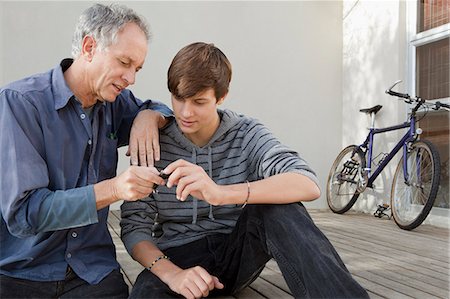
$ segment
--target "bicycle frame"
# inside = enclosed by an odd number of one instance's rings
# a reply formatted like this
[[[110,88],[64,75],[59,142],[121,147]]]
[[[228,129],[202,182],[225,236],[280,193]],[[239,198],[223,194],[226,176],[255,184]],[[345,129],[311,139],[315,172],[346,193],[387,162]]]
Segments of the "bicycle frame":
[[[371,127],[365,141],[358,147],[365,153],[367,158],[365,171],[367,171],[368,177],[367,187],[373,188],[373,182],[392,159],[403,146],[403,168],[405,176],[405,181],[408,181],[407,161],[406,157],[408,148],[408,144],[416,139],[416,117],[414,112],[411,116],[410,121],[404,123],[399,125],[391,126],[383,128],[377,128]],[[373,173],[371,174],[372,169],[371,164],[373,151],[374,135],[397,130],[403,129],[408,127],[409,129],[403,136],[400,140],[388,154],[375,169]]]

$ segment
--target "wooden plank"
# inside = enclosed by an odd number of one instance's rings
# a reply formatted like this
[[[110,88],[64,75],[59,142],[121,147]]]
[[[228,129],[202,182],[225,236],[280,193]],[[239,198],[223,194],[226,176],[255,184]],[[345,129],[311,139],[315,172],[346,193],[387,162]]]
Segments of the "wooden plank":
[[[273,286],[274,285],[270,283],[263,279],[259,277],[249,286],[253,289],[267,298],[278,298],[289,299],[294,297],[290,294],[278,288]]]
[[[404,293],[411,295],[417,293],[428,298],[436,297],[443,298],[449,298],[449,287],[448,230],[440,228],[430,228],[408,232],[399,230],[392,221],[377,221],[377,218],[358,215],[339,215],[323,213],[311,213],[315,222],[328,237],[340,254],[346,264],[355,277],[362,271],[367,279],[361,284],[371,292],[370,281],[371,285],[379,285],[375,294],[380,295],[380,287],[385,288],[384,278],[394,283],[393,288],[399,289]],[[381,296],[385,295],[381,291]]]
[[[431,240],[423,239],[415,244],[416,245],[403,246],[409,239],[418,237],[415,235],[409,235],[392,237],[388,234],[379,234],[375,238],[370,230],[365,230],[362,232],[359,224],[349,224],[350,227],[325,226],[319,223],[318,226],[325,232],[331,234],[333,233],[343,238],[349,239],[373,246],[388,248],[391,250],[396,250],[410,253],[416,256],[422,257],[422,260],[428,264],[434,264],[448,271],[449,267],[447,262],[449,258],[448,247],[448,242],[446,248],[435,248],[434,244],[436,243]],[[426,246],[432,243],[434,247]],[[375,228],[371,228],[372,231],[376,230]],[[352,228],[356,226],[358,228]]]
[[[440,284],[435,280],[428,277],[424,276],[417,272],[394,269],[385,264],[370,260],[368,261],[363,261],[359,260],[360,264],[364,264],[366,269],[365,272],[370,272],[371,274],[379,276],[404,285],[418,289],[437,297],[445,298],[448,294],[448,283],[440,281]],[[353,261],[346,263],[349,268],[353,268],[354,272],[363,270],[358,264]],[[344,253],[341,255],[345,261],[346,260],[345,256],[348,253]]]
[[[349,244],[360,253],[364,252],[366,254],[370,256],[376,256],[381,261],[391,261],[398,265],[411,265],[420,269],[432,276],[446,280],[448,280],[448,270],[445,266],[449,263],[442,262],[438,265],[433,259],[425,258],[413,253],[391,248],[390,247],[377,245],[364,240],[356,241],[355,239],[336,232],[327,231],[326,234],[335,244],[335,246],[339,246],[344,247]],[[426,251],[428,246],[424,243],[424,248],[418,248],[417,251]]]
[[[266,298],[268,297],[265,297],[250,287],[248,287],[235,294],[235,298],[242,299],[250,298],[255,299],[259,299]]]
[[[278,288],[279,288],[287,293],[292,294],[284,278],[281,274],[282,273],[278,273],[271,269],[267,267],[265,267],[261,273],[259,277],[260,277]]]
[[[361,285],[367,289],[371,298],[450,298],[449,287],[449,230],[423,225],[411,232],[404,231],[397,228],[394,222],[389,220],[381,220],[370,215],[351,212],[343,216],[324,211],[311,210],[310,213],[315,222],[333,244],[354,277]],[[254,281],[251,285],[234,296],[238,298],[293,298],[276,262],[272,259],[268,263],[258,279]],[[124,274],[130,287],[143,268],[128,255],[120,238],[120,211],[111,211],[108,222],[110,231],[116,246],[118,261],[122,265]]]
[[[427,257],[435,257],[443,261],[448,260],[448,237],[437,240],[430,236],[414,230],[412,231],[408,231],[402,230],[396,227],[389,227],[388,230],[381,230],[376,218],[365,217],[365,219],[357,218],[351,216],[344,219],[340,216],[332,218],[333,222],[324,223],[319,220],[314,221],[323,229],[333,229],[347,235],[361,237],[375,244],[385,245],[389,244],[394,248],[403,250],[414,249],[418,246],[423,246],[424,243],[433,242],[434,245],[432,249],[426,252],[418,253],[420,255]],[[397,242],[402,239],[401,243]],[[328,217],[332,217],[335,215],[331,215]]]
[[[364,277],[355,276],[356,281],[365,287],[369,294],[370,298],[381,298],[404,299],[409,299],[413,297],[411,297],[401,293],[393,289],[383,285],[381,285],[370,280],[363,278]]]

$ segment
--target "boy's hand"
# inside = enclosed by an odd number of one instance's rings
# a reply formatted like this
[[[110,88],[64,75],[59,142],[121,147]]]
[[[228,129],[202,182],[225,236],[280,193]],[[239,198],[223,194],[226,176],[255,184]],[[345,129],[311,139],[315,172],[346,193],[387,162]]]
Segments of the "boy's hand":
[[[217,277],[210,275],[203,267],[198,266],[184,270],[181,269],[173,274],[170,279],[167,283],[171,290],[187,298],[200,298],[207,297],[210,291],[214,289],[222,289],[224,286]]]
[[[205,201],[213,205],[221,205],[221,187],[214,182],[205,172],[204,169],[197,165],[191,163],[181,159],[168,165],[162,172],[170,175],[167,181],[167,187],[177,186],[176,193],[177,199],[184,202],[190,194],[191,195],[197,198]]]

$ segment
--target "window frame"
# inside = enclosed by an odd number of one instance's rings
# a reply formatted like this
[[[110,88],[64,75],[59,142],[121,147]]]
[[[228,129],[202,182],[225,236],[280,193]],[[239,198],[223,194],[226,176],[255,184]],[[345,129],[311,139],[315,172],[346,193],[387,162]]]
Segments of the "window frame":
[[[445,38],[450,38],[450,23],[445,24],[428,30],[417,33],[417,23],[419,4],[419,0],[414,1],[407,1],[407,35],[406,33],[407,41],[407,70],[408,78],[407,86],[408,90],[411,95],[416,95],[416,48]],[[445,98],[435,99],[442,102],[450,104],[450,96]]]
[[[450,23],[445,24],[422,32],[417,33],[417,27],[419,4],[420,0],[406,1],[406,43],[407,53],[406,57],[407,79],[407,84],[406,84],[409,94],[413,96],[417,96],[416,92],[416,48],[420,46],[446,38],[450,38]],[[426,222],[438,224],[448,227],[448,219],[450,216],[450,208],[445,208],[433,207]],[[450,95],[449,97],[432,100],[432,102],[437,101],[450,104]],[[412,107],[405,112],[409,114]]]

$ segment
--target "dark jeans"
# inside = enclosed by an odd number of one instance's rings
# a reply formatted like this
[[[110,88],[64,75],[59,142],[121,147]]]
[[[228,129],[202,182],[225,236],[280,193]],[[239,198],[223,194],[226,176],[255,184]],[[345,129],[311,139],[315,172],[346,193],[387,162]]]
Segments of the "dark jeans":
[[[72,270],[68,270],[65,279],[61,281],[47,282],[33,281],[21,279],[0,275],[0,298],[88,298],[128,298],[128,288],[120,271],[116,270],[111,273],[99,283],[95,285],[91,285],[77,276]]]
[[[335,250],[329,241],[313,222],[303,205],[297,203],[285,205],[249,205],[243,211],[233,232],[229,235],[212,235],[186,245],[165,250],[165,254],[169,256],[173,262],[182,268],[187,268],[199,265],[203,267],[211,274],[217,276],[226,287],[222,290],[215,290],[209,296],[233,294],[244,288],[257,278],[267,262],[274,257],[294,297],[299,298],[368,298],[367,292],[353,279]],[[139,274],[129,298],[175,298],[180,297],[169,289],[165,284],[149,271],[145,270]]]

